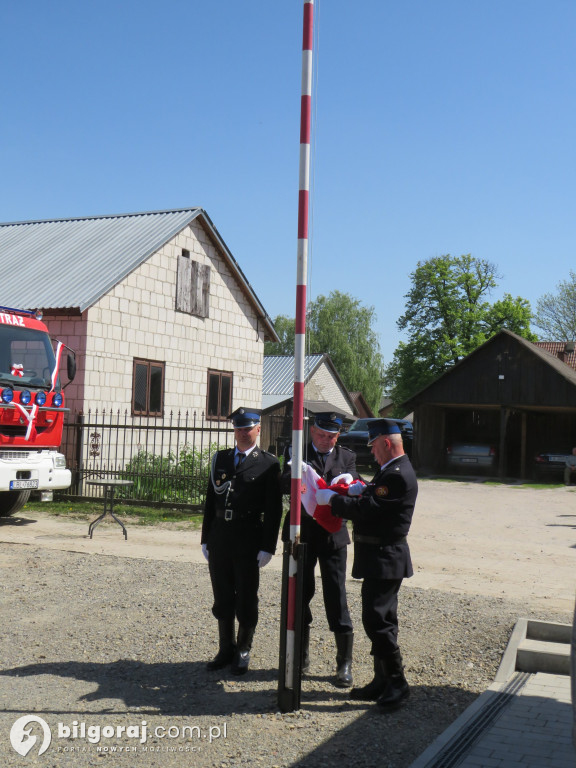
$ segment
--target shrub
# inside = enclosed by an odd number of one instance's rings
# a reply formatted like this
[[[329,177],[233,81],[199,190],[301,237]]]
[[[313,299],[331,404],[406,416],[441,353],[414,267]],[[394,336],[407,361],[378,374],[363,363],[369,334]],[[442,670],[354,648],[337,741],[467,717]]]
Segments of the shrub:
[[[126,466],[121,475],[124,479],[132,480],[134,485],[126,491],[124,497],[138,500],[192,504],[200,504],[204,502],[210,471],[211,455],[220,448],[214,443],[200,451],[185,444],[177,454],[170,452],[164,457],[142,450],[137,453]]]

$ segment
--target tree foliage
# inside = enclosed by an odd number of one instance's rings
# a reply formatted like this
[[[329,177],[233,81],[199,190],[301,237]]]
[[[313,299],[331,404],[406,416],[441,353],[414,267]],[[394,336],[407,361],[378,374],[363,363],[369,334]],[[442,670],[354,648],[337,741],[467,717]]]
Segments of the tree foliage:
[[[336,369],[348,391],[360,391],[372,409],[377,412],[382,392],[383,363],[378,336],[373,327],[376,319],[374,307],[364,307],[360,301],[345,293],[334,291],[327,297],[322,295],[308,304],[306,348],[309,353],[328,353]],[[281,340],[279,344],[265,343],[265,354],[294,354],[294,320],[281,315],[274,320],[276,330]]]
[[[576,341],[576,273],[570,269],[568,280],[561,281],[557,286],[557,294],[547,293],[538,300],[534,320],[534,325],[543,331],[547,340],[558,341]]]
[[[386,367],[385,382],[388,393],[395,404],[397,415],[403,415],[399,410],[400,405],[503,328],[510,330],[530,340],[537,339],[530,329],[531,307],[527,300],[507,294],[502,299],[491,304],[488,300],[489,293],[496,287],[499,276],[495,265],[485,260],[477,259],[468,254],[458,257],[446,255],[419,262],[415,271],[411,275],[412,286],[406,297],[406,310],[397,323],[399,329],[407,332],[407,341],[401,343],[395,351],[392,362]]]
[[[278,315],[273,321],[276,332],[280,340],[278,343],[266,341],[264,347],[264,355],[294,355],[295,343],[295,320],[284,315]]]

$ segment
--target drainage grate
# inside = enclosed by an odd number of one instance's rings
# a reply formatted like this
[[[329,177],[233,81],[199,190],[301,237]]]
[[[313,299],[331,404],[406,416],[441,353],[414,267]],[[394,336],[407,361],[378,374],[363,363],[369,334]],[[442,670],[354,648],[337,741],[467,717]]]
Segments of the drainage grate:
[[[521,690],[531,677],[530,673],[518,672],[502,690],[494,694],[490,700],[478,713],[472,720],[465,724],[462,729],[432,760],[427,763],[424,768],[455,768],[474,744],[500,715],[504,708],[510,704],[516,694]]]

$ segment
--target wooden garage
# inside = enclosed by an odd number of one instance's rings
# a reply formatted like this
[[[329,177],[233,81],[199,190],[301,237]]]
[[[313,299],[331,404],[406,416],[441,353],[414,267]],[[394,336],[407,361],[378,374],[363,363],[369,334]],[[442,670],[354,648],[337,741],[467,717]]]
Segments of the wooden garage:
[[[501,478],[529,479],[534,473],[534,456],[541,451],[576,445],[576,373],[564,354],[554,354],[504,329],[404,404],[405,411],[414,411],[414,440],[413,462],[420,475],[447,473],[447,448],[457,440],[494,445],[495,457],[492,474]]]

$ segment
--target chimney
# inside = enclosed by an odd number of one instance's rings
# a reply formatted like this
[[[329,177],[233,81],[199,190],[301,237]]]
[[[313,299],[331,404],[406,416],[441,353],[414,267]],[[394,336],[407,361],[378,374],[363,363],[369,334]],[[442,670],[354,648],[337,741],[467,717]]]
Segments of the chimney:
[[[562,354],[562,358],[563,362],[568,363],[569,356],[574,354],[576,344],[575,341],[567,341],[565,344],[564,349]]]

